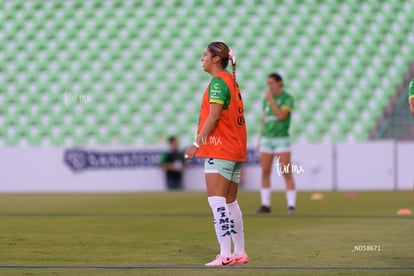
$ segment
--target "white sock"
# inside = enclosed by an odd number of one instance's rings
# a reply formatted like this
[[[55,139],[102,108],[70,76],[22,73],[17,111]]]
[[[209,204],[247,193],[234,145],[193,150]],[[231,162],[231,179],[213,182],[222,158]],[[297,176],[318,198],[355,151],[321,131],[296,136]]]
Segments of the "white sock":
[[[295,207],[296,205],[296,190],[286,190],[286,198],[288,207]]]
[[[271,189],[269,188],[261,188],[260,192],[261,196],[261,205],[263,206],[270,207],[271,203]]]
[[[244,245],[244,230],[242,213],[239,205],[236,199],[234,202],[230,203],[227,204],[230,216],[230,228],[234,230],[231,235],[234,245],[234,253],[240,255],[245,252]]]
[[[230,228],[230,222],[229,211],[226,204],[226,198],[219,196],[212,196],[208,197],[208,201],[213,213],[215,229],[218,241],[220,245],[220,255],[224,257],[231,258],[231,235],[234,230]]]

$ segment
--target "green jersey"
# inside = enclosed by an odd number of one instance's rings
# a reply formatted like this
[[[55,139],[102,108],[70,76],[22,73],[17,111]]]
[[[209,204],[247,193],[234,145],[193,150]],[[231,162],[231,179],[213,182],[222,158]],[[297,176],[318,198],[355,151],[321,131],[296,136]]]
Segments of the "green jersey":
[[[289,110],[290,112],[284,120],[279,120],[273,111],[269,102],[265,99],[263,103],[264,119],[264,125],[262,133],[263,137],[289,137],[289,129],[291,117],[291,112],[294,106],[294,101],[292,96],[284,91],[283,91],[281,95],[275,96],[273,97],[274,101],[279,108]]]
[[[409,99],[414,97],[414,80],[413,78],[409,84],[408,93],[408,95]]]

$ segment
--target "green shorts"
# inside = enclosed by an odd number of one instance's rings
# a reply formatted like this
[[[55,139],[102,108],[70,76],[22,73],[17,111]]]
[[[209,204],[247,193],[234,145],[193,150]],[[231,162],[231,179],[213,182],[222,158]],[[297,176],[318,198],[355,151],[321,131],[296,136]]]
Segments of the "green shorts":
[[[212,158],[206,158],[205,160],[204,169],[204,173],[218,173],[224,177],[228,180],[237,183],[239,183],[240,179],[241,169],[243,162],[238,162],[220,159]]]
[[[273,138],[267,137],[261,137],[260,144],[260,152],[267,153],[271,153],[275,154],[285,152],[289,152],[291,151],[290,146],[290,141],[289,137],[277,137]]]

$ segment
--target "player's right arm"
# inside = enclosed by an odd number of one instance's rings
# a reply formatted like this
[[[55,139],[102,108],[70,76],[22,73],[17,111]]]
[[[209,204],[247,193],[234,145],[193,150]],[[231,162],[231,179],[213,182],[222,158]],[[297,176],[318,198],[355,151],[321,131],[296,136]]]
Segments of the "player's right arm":
[[[414,115],[414,79],[412,80],[411,81],[409,85],[408,92],[409,95],[408,96],[409,105],[411,113]]]
[[[217,126],[220,120],[222,111],[227,108],[230,92],[228,87],[226,83],[220,78],[213,78],[210,83],[209,90],[209,101],[210,103],[208,116],[203,125],[200,132],[196,136],[195,143],[186,150],[185,155],[185,159],[192,159],[195,155],[198,149],[199,145],[203,144],[203,143],[210,134]]]
[[[284,107],[279,107],[275,102],[271,93],[271,92],[268,91],[266,94],[266,99],[269,103],[272,110],[276,117],[280,120],[285,120],[288,115],[290,111],[291,110]]]

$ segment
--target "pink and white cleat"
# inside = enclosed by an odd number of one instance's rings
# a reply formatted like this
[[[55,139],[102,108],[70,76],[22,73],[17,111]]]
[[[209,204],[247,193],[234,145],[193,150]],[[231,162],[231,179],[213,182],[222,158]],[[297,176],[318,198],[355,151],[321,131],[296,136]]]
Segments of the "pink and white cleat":
[[[224,257],[220,255],[217,255],[215,260],[214,260],[210,262],[205,264],[205,266],[231,266],[235,264],[235,262],[234,258],[230,258]]]
[[[239,255],[234,253],[232,256],[233,261],[234,259],[235,264],[247,264],[249,260],[248,256],[245,252]]]

